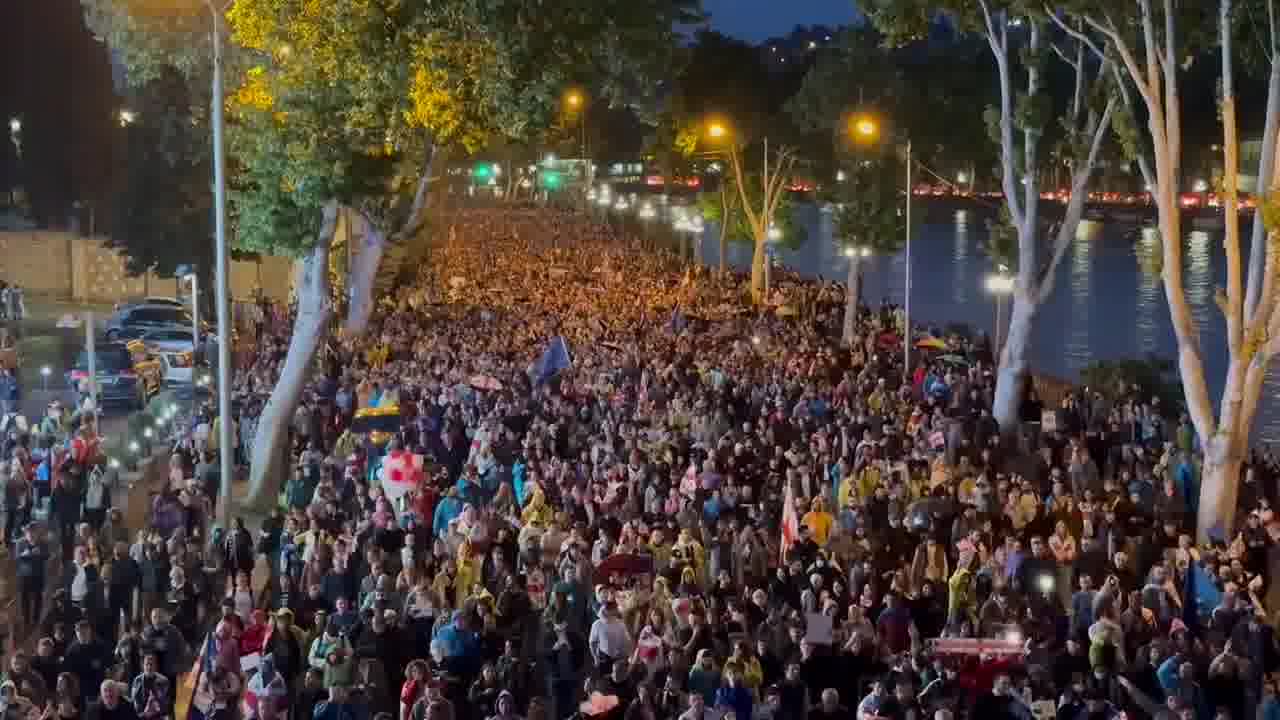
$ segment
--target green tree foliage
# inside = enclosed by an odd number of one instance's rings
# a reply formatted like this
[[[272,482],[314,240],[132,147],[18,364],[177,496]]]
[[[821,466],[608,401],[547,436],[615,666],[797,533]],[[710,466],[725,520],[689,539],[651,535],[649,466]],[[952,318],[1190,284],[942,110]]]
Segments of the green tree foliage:
[[[851,163],[849,170],[843,170],[845,181],[829,184],[825,197],[833,204],[832,217],[833,239],[843,249],[866,255],[891,255],[900,250],[906,241],[906,221],[902,191],[904,184],[901,160],[881,154],[877,156],[866,156]]]
[[[803,150],[819,179],[834,175],[835,167],[823,167],[823,160],[836,158],[830,151],[845,152],[849,143],[848,124],[851,111],[873,113],[898,136],[912,138],[913,151],[921,162],[951,176],[991,167],[995,146],[958,140],[982,135],[983,117],[972,111],[995,101],[984,54],[990,51],[973,36],[949,37],[941,31],[928,41],[913,42],[903,47],[886,46],[886,38],[869,25],[843,32],[836,43],[820,52],[798,91],[787,103],[787,110],[802,131],[813,134]]]
[[[994,269],[1005,268],[1010,272],[1016,273],[1018,266],[1018,243],[1017,232],[1013,225],[1006,208],[1001,207],[996,218],[987,221],[987,228],[988,234],[983,246],[984,253],[990,261]]]
[[[137,119],[126,128],[121,173],[114,196],[108,233],[111,244],[125,254],[129,274],[138,275],[151,270],[161,276],[171,275],[180,264],[196,264],[205,276],[213,267],[213,217],[211,183],[212,174],[208,139],[204,127],[193,121],[186,79],[175,70],[167,69],[137,92],[131,105]]]

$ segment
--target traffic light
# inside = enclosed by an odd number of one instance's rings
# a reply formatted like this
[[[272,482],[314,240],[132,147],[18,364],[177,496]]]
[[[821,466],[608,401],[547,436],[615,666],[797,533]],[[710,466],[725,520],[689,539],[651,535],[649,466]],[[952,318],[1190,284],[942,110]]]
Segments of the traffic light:
[[[542,187],[548,190],[554,190],[560,187],[562,180],[561,174],[557,171],[549,170],[543,170],[540,175]]]
[[[493,176],[493,169],[491,165],[486,163],[482,163],[475,166],[472,174],[475,179],[479,181],[486,181]]]

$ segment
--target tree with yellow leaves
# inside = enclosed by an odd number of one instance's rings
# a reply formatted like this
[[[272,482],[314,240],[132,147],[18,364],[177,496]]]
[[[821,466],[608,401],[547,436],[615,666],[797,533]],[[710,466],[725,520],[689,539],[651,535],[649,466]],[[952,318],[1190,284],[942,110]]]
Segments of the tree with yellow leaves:
[[[648,91],[667,66],[679,38],[674,28],[701,18],[696,0],[235,0],[225,14],[239,79],[227,102],[233,185],[231,198],[238,247],[301,257],[304,267],[298,293],[299,311],[283,372],[261,417],[252,455],[250,504],[265,504],[278,486],[288,424],[305,384],[308,368],[333,319],[327,257],[341,216],[358,242],[348,280],[347,333],[362,333],[372,312],[372,282],[387,244],[408,242],[424,229],[429,213],[429,191],[435,159],[450,149],[474,151],[495,140],[524,137],[552,123],[565,87],[588,85],[596,96],[615,99]],[[152,4],[160,0],[82,0],[108,40],[148,50],[123,56],[165,57],[154,39],[171,28],[132,11],[130,3]],[[174,64],[187,55],[174,51]]]

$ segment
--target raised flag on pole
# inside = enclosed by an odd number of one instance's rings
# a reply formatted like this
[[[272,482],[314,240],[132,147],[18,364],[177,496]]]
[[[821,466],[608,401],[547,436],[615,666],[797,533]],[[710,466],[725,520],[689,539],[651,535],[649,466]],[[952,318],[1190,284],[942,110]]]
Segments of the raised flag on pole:
[[[563,336],[557,336],[551,340],[543,354],[531,367],[529,373],[534,380],[535,385],[545,384],[561,371],[574,365],[572,355]]]
[[[781,554],[780,561],[785,564],[787,553],[798,542],[799,534],[799,520],[796,508],[796,502],[792,485],[789,481],[785,487],[781,534]]]

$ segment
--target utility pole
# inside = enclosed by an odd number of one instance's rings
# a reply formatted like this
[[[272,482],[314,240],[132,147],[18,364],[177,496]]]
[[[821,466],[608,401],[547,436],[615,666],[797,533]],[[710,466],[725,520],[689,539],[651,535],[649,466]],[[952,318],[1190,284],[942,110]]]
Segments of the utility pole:
[[[213,154],[215,181],[214,203],[215,207],[216,283],[215,293],[218,343],[218,388],[220,497],[219,510],[222,527],[229,532],[231,517],[233,468],[230,364],[231,322],[228,301],[228,275],[229,255],[226,236],[226,207],[225,165],[223,141],[223,65],[221,35],[222,10],[215,5],[215,0],[207,0],[212,17],[213,67],[211,110],[213,130]]]

